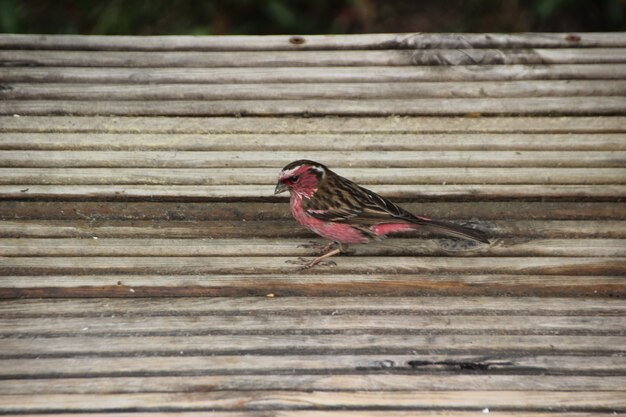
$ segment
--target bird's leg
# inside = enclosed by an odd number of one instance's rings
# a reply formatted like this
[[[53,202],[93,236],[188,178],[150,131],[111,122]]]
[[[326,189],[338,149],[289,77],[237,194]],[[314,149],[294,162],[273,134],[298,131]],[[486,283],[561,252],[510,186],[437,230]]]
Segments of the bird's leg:
[[[301,265],[301,270],[307,269],[312,267],[318,264],[325,259],[341,253],[347,252],[348,246],[340,243],[338,248],[334,249],[327,253],[317,257],[311,260],[308,260],[304,258],[300,258],[296,261],[286,261],[289,263],[297,264]],[[334,262],[330,261],[332,262],[328,264],[334,264]]]
[[[320,255],[328,251],[334,247],[338,243],[336,242],[331,242],[325,245],[315,241],[309,241],[309,243],[305,244],[298,245],[298,247],[300,247],[310,249],[314,249],[316,250],[316,254]]]

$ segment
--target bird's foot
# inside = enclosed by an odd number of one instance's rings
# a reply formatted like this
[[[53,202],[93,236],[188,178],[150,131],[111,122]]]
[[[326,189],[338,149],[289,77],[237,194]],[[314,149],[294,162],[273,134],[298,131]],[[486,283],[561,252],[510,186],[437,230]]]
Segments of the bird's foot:
[[[297,270],[305,270],[317,265],[322,266],[330,266],[328,267],[336,266],[336,263],[333,261],[324,261],[318,258],[309,259],[302,257],[300,257],[295,260],[287,260],[286,263],[297,265],[301,266]]]
[[[316,254],[320,255],[334,248],[337,244],[336,242],[331,242],[325,245],[321,243],[314,241],[309,241],[308,243],[304,244],[298,245],[299,248],[314,249],[315,249]]]
[[[336,265],[336,263],[332,261],[326,261],[322,263],[323,260],[330,257],[340,253],[343,251],[342,244],[340,247],[329,252],[325,254],[311,260],[308,260],[304,258],[298,258],[298,260],[293,261],[289,260],[285,262],[295,264],[301,265],[301,268],[298,269],[302,270],[307,269],[319,264],[329,266]]]

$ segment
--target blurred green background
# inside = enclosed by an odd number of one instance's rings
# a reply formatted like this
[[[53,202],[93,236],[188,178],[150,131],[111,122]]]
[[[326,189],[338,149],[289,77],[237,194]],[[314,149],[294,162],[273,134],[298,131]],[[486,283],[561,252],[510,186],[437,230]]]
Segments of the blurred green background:
[[[447,1],[425,0],[404,1],[394,0],[211,0],[204,1],[184,0],[175,1],[151,0],[0,0],[0,32],[13,33],[132,35],[170,35],[174,34],[205,35],[244,34],[332,34],[378,32],[458,32],[581,31],[619,31],[625,29],[626,0],[451,0]]]

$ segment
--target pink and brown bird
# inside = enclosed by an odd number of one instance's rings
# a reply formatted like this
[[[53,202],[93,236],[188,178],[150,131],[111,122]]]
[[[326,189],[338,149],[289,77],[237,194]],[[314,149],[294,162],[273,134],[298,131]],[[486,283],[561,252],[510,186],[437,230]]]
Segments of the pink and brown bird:
[[[332,241],[325,249],[331,249],[335,243],[338,247],[314,259],[304,263],[304,268],[310,267],[331,256],[347,251],[348,244],[364,244],[395,233],[411,231],[423,227],[447,235],[467,239],[480,243],[489,244],[489,240],[483,232],[465,227],[412,214],[389,200],[335,173],[322,164],[308,160],[297,160],[285,166],[279,174],[275,195],[289,190],[291,213],[297,222],[317,234]]]

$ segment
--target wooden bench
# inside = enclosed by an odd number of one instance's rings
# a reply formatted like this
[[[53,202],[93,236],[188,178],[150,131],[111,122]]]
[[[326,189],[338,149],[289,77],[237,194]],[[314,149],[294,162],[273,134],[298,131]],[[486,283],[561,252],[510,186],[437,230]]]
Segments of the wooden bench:
[[[340,416],[476,415],[482,413],[536,417],[565,413],[583,417],[626,411],[626,54],[626,33],[586,34],[417,34],[342,36],[196,37],[105,37],[0,35],[0,413],[26,415],[91,415]],[[280,167],[301,157],[317,160],[422,215],[472,224],[489,231],[496,241],[489,249],[469,250],[459,243],[420,232],[357,248],[355,255],[338,257],[335,265],[299,271],[285,261],[312,253],[299,245],[316,238],[291,220],[286,197],[272,196]]]

